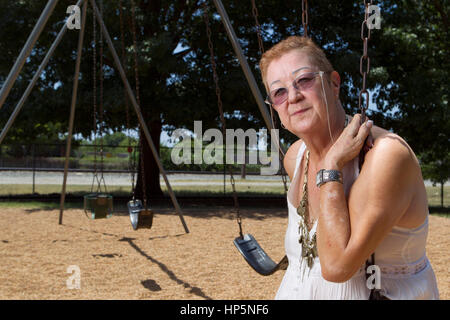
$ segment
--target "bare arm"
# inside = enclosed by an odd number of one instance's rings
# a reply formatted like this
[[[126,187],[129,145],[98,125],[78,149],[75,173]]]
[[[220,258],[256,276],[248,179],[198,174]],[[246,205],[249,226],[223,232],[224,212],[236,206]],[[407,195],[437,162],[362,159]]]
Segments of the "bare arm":
[[[348,205],[345,197],[343,185],[337,182],[328,182],[320,187],[320,209],[317,236],[317,243],[322,269],[322,275],[327,280],[335,282],[347,281],[361,266],[387,234],[403,215],[411,202],[413,191],[411,187],[414,176],[411,172],[417,172],[416,163],[408,148],[397,140],[387,138],[377,140],[373,148],[366,156],[365,163],[359,176],[353,185],[349,198]],[[325,161],[326,169],[332,169],[341,170],[345,162],[331,156],[333,160]]]

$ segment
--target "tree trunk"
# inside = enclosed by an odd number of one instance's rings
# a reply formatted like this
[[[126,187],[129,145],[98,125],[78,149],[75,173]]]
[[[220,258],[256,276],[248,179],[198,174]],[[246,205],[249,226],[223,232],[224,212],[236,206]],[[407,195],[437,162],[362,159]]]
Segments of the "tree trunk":
[[[246,165],[245,163],[241,165],[241,179],[246,179]]]
[[[443,209],[444,205],[444,183],[442,180],[441,185],[441,206]]]
[[[141,129],[141,136],[142,146],[143,150],[141,156],[143,156],[144,169],[145,177],[145,182],[143,186],[142,176],[143,178],[142,171],[141,162],[139,158],[139,166],[137,182],[136,187],[136,197],[143,200],[143,187],[145,187],[147,199],[154,197],[164,196],[160,186],[160,171],[149,145],[148,144],[144,134]],[[159,156],[160,148],[160,137],[162,129],[161,122],[152,121],[148,127],[152,139]]]

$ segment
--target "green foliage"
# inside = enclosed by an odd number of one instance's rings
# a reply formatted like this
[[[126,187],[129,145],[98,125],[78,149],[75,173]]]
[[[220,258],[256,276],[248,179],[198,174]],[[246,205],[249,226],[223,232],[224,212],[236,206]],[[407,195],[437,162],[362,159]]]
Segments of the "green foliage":
[[[450,129],[448,104],[450,61],[448,57],[449,40],[448,25],[449,8],[448,1],[386,0],[379,3],[382,17],[381,30],[372,30],[369,49],[371,71],[368,78],[368,87],[375,90],[372,99],[378,110],[370,110],[369,115],[377,125],[390,129],[403,136],[417,154],[424,154],[422,164],[427,166],[423,172],[432,171],[441,166],[440,159],[448,159]],[[178,128],[193,129],[194,120],[203,120],[203,128],[220,127],[210,56],[203,17],[203,0],[136,0],[137,40],[141,107],[145,120],[157,128],[154,138],[158,138],[159,126],[169,131]],[[51,61],[6,138],[5,143],[61,139],[67,130],[78,35],[77,31],[68,31]],[[324,48],[334,67],[342,75],[341,100],[348,113],[356,113],[361,79],[359,64],[363,49],[360,33],[363,11],[362,2],[331,0],[318,0],[309,4],[309,32],[315,42]],[[87,137],[99,129],[99,118],[103,117],[102,132],[125,132],[127,128],[137,128],[137,120],[130,103],[125,101],[123,87],[109,50],[104,46],[104,78],[103,113],[100,114],[100,90],[97,82],[96,122],[94,125],[93,84],[93,69],[99,80],[99,65],[93,66],[92,25],[92,12],[89,8],[84,46],[74,133]],[[224,110],[228,128],[257,129],[265,126],[214,6],[208,1],[210,23]],[[25,0],[21,1],[0,1],[0,85],[4,80],[47,1],[43,0]],[[301,34],[301,2],[297,0],[261,0],[257,2],[265,49],[289,35]],[[0,114],[0,127],[3,127],[41,60],[53,41],[66,16],[67,3],[60,1],[48,23]],[[228,0],[224,4],[252,69],[263,90],[257,65],[260,55],[250,1]],[[104,20],[120,56],[121,46],[118,0],[104,1]],[[132,35],[130,28],[130,1],[123,1],[125,16],[125,71],[132,87],[134,87],[134,69]],[[283,130],[282,136],[287,144],[297,139]],[[120,135],[108,138],[114,146],[120,139]],[[97,42],[97,58],[101,47]]]
[[[421,154],[420,158],[422,163],[422,171],[424,179],[428,179],[434,183],[444,184],[448,180],[450,176],[450,152],[443,158],[438,159],[434,160],[434,155],[432,151]]]

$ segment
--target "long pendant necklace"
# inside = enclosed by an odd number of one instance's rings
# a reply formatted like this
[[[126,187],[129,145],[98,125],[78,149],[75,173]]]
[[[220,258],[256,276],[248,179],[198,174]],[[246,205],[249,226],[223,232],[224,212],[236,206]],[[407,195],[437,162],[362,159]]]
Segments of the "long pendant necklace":
[[[313,235],[310,237],[309,222],[308,193],[307,187],[308,183],[308,177],[309,157],[310,153],[307,149],[306,158],[304,172],[304,178],[302,190],[303,195],[298,208],[297,207],[297,212],[300,217],[298,230],[299,234],[299,242],[302,247],[302,253],[301,260],[305,259],[309,269],[310,270],[314,263],[315,259],[318,255],[316,237],[316,232],[314,231]],[[348,124],[349,118],[346,114],[345,118],[344,129]],[[315,221],[310,224],[314,225]]]
[[[314,260],[318,255],[317,251],[316,238],[316,232],[310,238],[309,229],[309,220],[308,197],[308,192],[307,188],[308,182],[308,176],[309,154],[309,149],[306,154],[306,159],[305,163],[304,176],[303,186],[302,190],[303,194],[299,207],[297,208],[297,212],[300,217],[299,224],[299,242],[302,247],[302,255],[301,260],[305,259],[309,269],[313,266]]]

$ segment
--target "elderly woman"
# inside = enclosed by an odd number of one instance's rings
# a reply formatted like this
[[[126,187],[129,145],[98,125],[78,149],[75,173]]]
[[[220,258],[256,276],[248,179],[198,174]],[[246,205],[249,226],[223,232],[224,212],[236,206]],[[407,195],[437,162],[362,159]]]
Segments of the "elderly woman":
[[[300,138],[287,151],[284,160],[285,168],[290,177],[291,185],[288,194],[289,221],[284,243],[289,264],[275,299],[368,299],[372,283],[366,279],[365,263],[374,253],[375,263],[374,272],[380,272],[379,281],[374,281],[383,299],[438,299],[439,295],[434,273],[425,252],[429,216],[426,192],[418,160],[409,146],[402,138],[382,128],[373,125],[371,121],[360,124],[361,117],[358,113],[352,118],[346,115],[339,99],[341,79],[321,50],[310,39],[294,36],[280,42],[264,54],[260,62],[262,76],[268,95],[267,101],[278,114],[283,127]],[[361,171],[359,167],[358,156],[368,135],[368,149]]]

